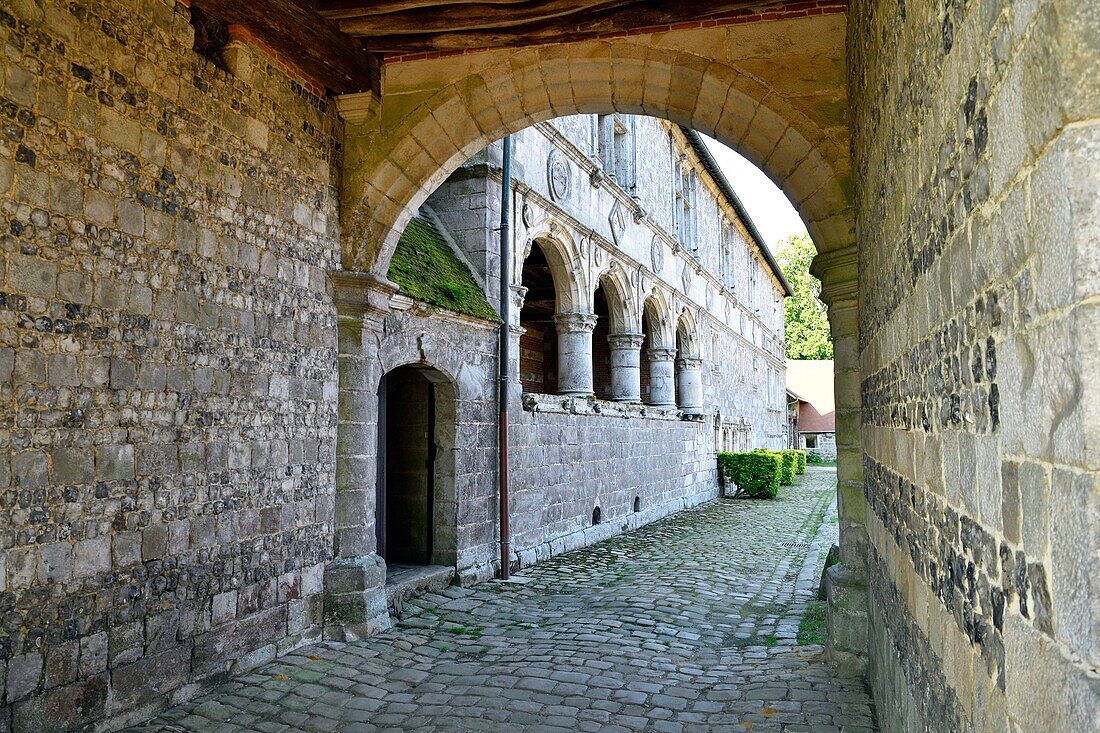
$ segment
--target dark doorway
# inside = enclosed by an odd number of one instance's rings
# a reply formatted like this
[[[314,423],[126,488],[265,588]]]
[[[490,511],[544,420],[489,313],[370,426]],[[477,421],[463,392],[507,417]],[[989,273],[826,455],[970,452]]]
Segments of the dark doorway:
[[[610,311],[604,287],[601,283],[594,295],[594,312],[597,318],[592,337],[593,380],[593,392],[598,399],[611,400],[611,368],[610,345],[608,339],[610,331]]]
[[[404,365],[383,376],[379,389],[379,466],[376,527],[379,555],[389,564],[430,564],[433,557],[437,441],[436,436],[436,386],[417,368]]]
[[[520,338],[520,351],[519,356],[520,378],[524,392],[547,394],[555,394],[557,390],[557,333],[554,318],[557,311],[555,282],[547,260],[540,244],[536,241],[532,245],[530,253],[524,262],[522,273],[522,284],[526,291],[520,314],[520,324],[524,331]]]

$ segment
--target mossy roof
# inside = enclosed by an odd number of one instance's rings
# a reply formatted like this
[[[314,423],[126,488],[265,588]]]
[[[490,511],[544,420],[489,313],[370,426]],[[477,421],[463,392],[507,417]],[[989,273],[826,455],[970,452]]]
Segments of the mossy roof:
[[[401,235],[388,272],[388,278],[399,286],[400,292],[415,300],[478,318],[499,322],[499,318],[494,308],[489,304],[467,265],[461,261],[431,223],[415,216]]]

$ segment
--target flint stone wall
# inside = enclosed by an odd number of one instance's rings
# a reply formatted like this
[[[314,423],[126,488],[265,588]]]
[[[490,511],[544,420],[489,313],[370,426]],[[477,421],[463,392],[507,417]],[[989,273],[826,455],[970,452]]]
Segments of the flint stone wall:
[[[1085,386],[1097,380],[1097,265],[1100,105],[1096,5],[1069,0],[953,2],[858,0],[849,9],[849,42],[860,270],[863,477],[869,538],[870,676],[883,731],[1095,731],[1100,714],[1100,576],[1095,571],[1100,553],[1096,394]]]
[[[49,731],[131,710],[139,718],[172,694],[192,695],[202,686],[186,685],[246,668],[320,635],[322,567],[330,557],[336,413],[335,317],[326,273],[337,265],[335,172],[338,161],[337,120],[327,104],[257,55],[251,63],[251,84],[235,78],[195,53],[187,8],[170,0],[114,0],[107,2],[6,3],[0,11],[0,45],[4,45],[0,156],[0,537],[0,730]]]

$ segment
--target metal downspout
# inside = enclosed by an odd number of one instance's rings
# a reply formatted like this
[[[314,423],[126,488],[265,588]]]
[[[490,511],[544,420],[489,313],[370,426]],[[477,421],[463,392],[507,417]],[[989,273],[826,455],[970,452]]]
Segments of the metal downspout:
[[[511,136],[505,136],[503,140],[503,152],[500,231],[499,292],[500,314],[502,322],[500,328],[498,400],[499,404],[498,425],[498,467],[500,534],[500,578],[507,581],[510,576],[509,484],[508,431],[508,413],[510,357],[510,270],[511,148]]]

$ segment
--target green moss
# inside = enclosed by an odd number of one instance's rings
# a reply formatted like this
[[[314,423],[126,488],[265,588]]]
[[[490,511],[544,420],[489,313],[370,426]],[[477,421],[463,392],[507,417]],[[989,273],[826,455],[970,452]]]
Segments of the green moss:
[[[390,264],[388,278],[399,286],[400,292],[415,300],[482,319],[499,322],[497,313],[488,302],[469,269],[455,254],[435,229],[422,219],[413,218],[403,232]]]

